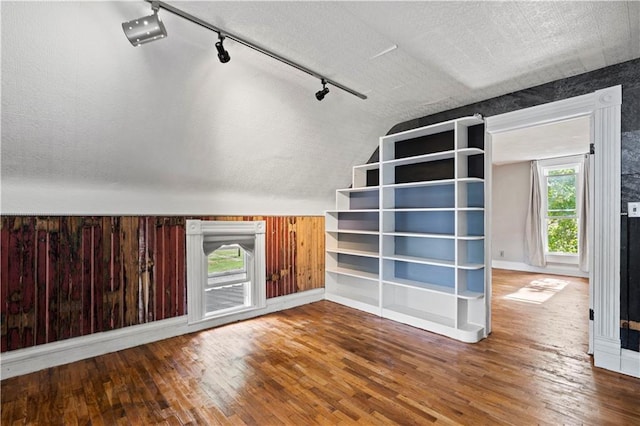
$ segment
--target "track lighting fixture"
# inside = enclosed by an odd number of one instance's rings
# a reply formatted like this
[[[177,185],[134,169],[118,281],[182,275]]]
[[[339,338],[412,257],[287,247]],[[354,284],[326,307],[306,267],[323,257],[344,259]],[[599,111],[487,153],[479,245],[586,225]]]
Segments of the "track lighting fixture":
[[[326,79],[320,74],[302,65],[228,31],[224,30],[167,3],[157,0],[144,0],[150,3],[155,14],[123,23],[122,27],[131,44],[135,46],[166,37],[167,33],[163,23],[158,16],[158,10],[162,9],[218,34],[218,40],[215,44],[220,62],[225,63],[230,62],[230,54],[224,49],[223,42],[225,38],[229,38],[240,44],[250,48],[316,78],[321,79],[324,88],[316,93],[316,97],[320,102],[330,91],[325,85],[329,84],[364,100],[367,96],[335,81]]]
[[[223,46],[223,42],[225,38],[220,32],[219,35],[218,42],[214,43],[218,53],[218,58],[221,63],[226,63],[230,61],[230,56],[227,50],[225,50]]]
[[[159,5],[156,3],[152,3],[153,14],[151,15],[129,21],[121,24],[126,36],[133,46],[140,46],[138,45],[164,38],[168,35],[167,34],[165,27],[158,15]]]
[[[323,86],[323,89],[317,92],[316,92],[315,96],[318,101],[322,101],[326,95],[327,94],[329,93],[329,89],[327,86],[326,88],[327,82],[325,79],[321,79],[321,82]]]

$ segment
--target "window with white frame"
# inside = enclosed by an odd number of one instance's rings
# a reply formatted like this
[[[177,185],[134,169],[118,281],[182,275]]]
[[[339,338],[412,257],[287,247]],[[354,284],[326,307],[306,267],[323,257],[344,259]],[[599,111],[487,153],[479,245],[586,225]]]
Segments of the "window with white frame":
[[[216,318],[228,317],[233,321],[233,315],[252,310],[262,308],[266,305],[265,244],[265,221],[211,221],[187,220],[187,302],[189,324]]]
[[[567,260],[577,258],[580,246],[579,225],[580,220],[579,205],[581,163],[565,161],[561,163],[555,162],[557,164],[541,162],[542,198],[543,210],[542,214],[543,222],[542,230],[546,257],[555,256],[557,261],[559,257],[565,257]]]

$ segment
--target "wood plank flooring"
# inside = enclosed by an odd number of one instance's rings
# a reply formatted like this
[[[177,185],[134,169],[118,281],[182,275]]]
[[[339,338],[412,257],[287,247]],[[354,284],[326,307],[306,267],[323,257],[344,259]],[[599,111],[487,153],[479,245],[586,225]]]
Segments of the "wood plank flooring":
[[[214,329],[170,339],[2,381],[2,424],[104,424],[108,425],[169,424],[257,424],[261,425],[368,424],[555,424],[640,425],[640,380],[592,367],[587,350],[587,286],[585,280],[566,278],[568,285],[542,305],[504,299],[538,275],[495,270],[494,274],[493,335],[477,344],[466,344],[325,301]]]

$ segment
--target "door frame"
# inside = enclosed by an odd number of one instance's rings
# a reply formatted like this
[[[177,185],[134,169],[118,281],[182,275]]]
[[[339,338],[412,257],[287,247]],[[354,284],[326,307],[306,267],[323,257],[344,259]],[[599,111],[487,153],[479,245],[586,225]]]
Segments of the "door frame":
[[[618,85],[587,94],[485,118],[488,150],[487,165],[491,165],[491,137],[498,133],[580,117],[590,117],[592,143],[596,146],[593,158],[593,201],[590,208],[593,215],[593,227],[590,237],[589,257],[590,305],[594,312],[594,320],[589,322],[590,348],[593,353],[595,366],[628,374],[634,374],[623,370],[622,353],[620,338],[620,219],[621,161],[621,118],[622,86]],[[490,327],[491,300],[489,289],[487,299],[487,323]],[[491,232],[489,219],[487,235]]]

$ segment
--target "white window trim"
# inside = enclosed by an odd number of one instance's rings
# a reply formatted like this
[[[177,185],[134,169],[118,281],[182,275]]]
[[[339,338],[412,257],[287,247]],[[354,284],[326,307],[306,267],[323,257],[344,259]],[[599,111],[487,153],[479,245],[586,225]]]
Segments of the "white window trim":
[[[187,316],[189,325],[195,324],[209,320],[213,318],[232,315],[260,309],[266,307],[265,236],[265,221],[213,221],[187,220],[186,227],[187,285]],[[226,235],[231,236],[248,235],[255,236],[255,244],[252,263],[247,272],[252,281],[250,299],[250,305],[229,311],[224,311],[217,315],[207,315],[205,310],[204,291],[207,286],[208,270],[203,247],[204,237],[211,235],[222,236]]]

